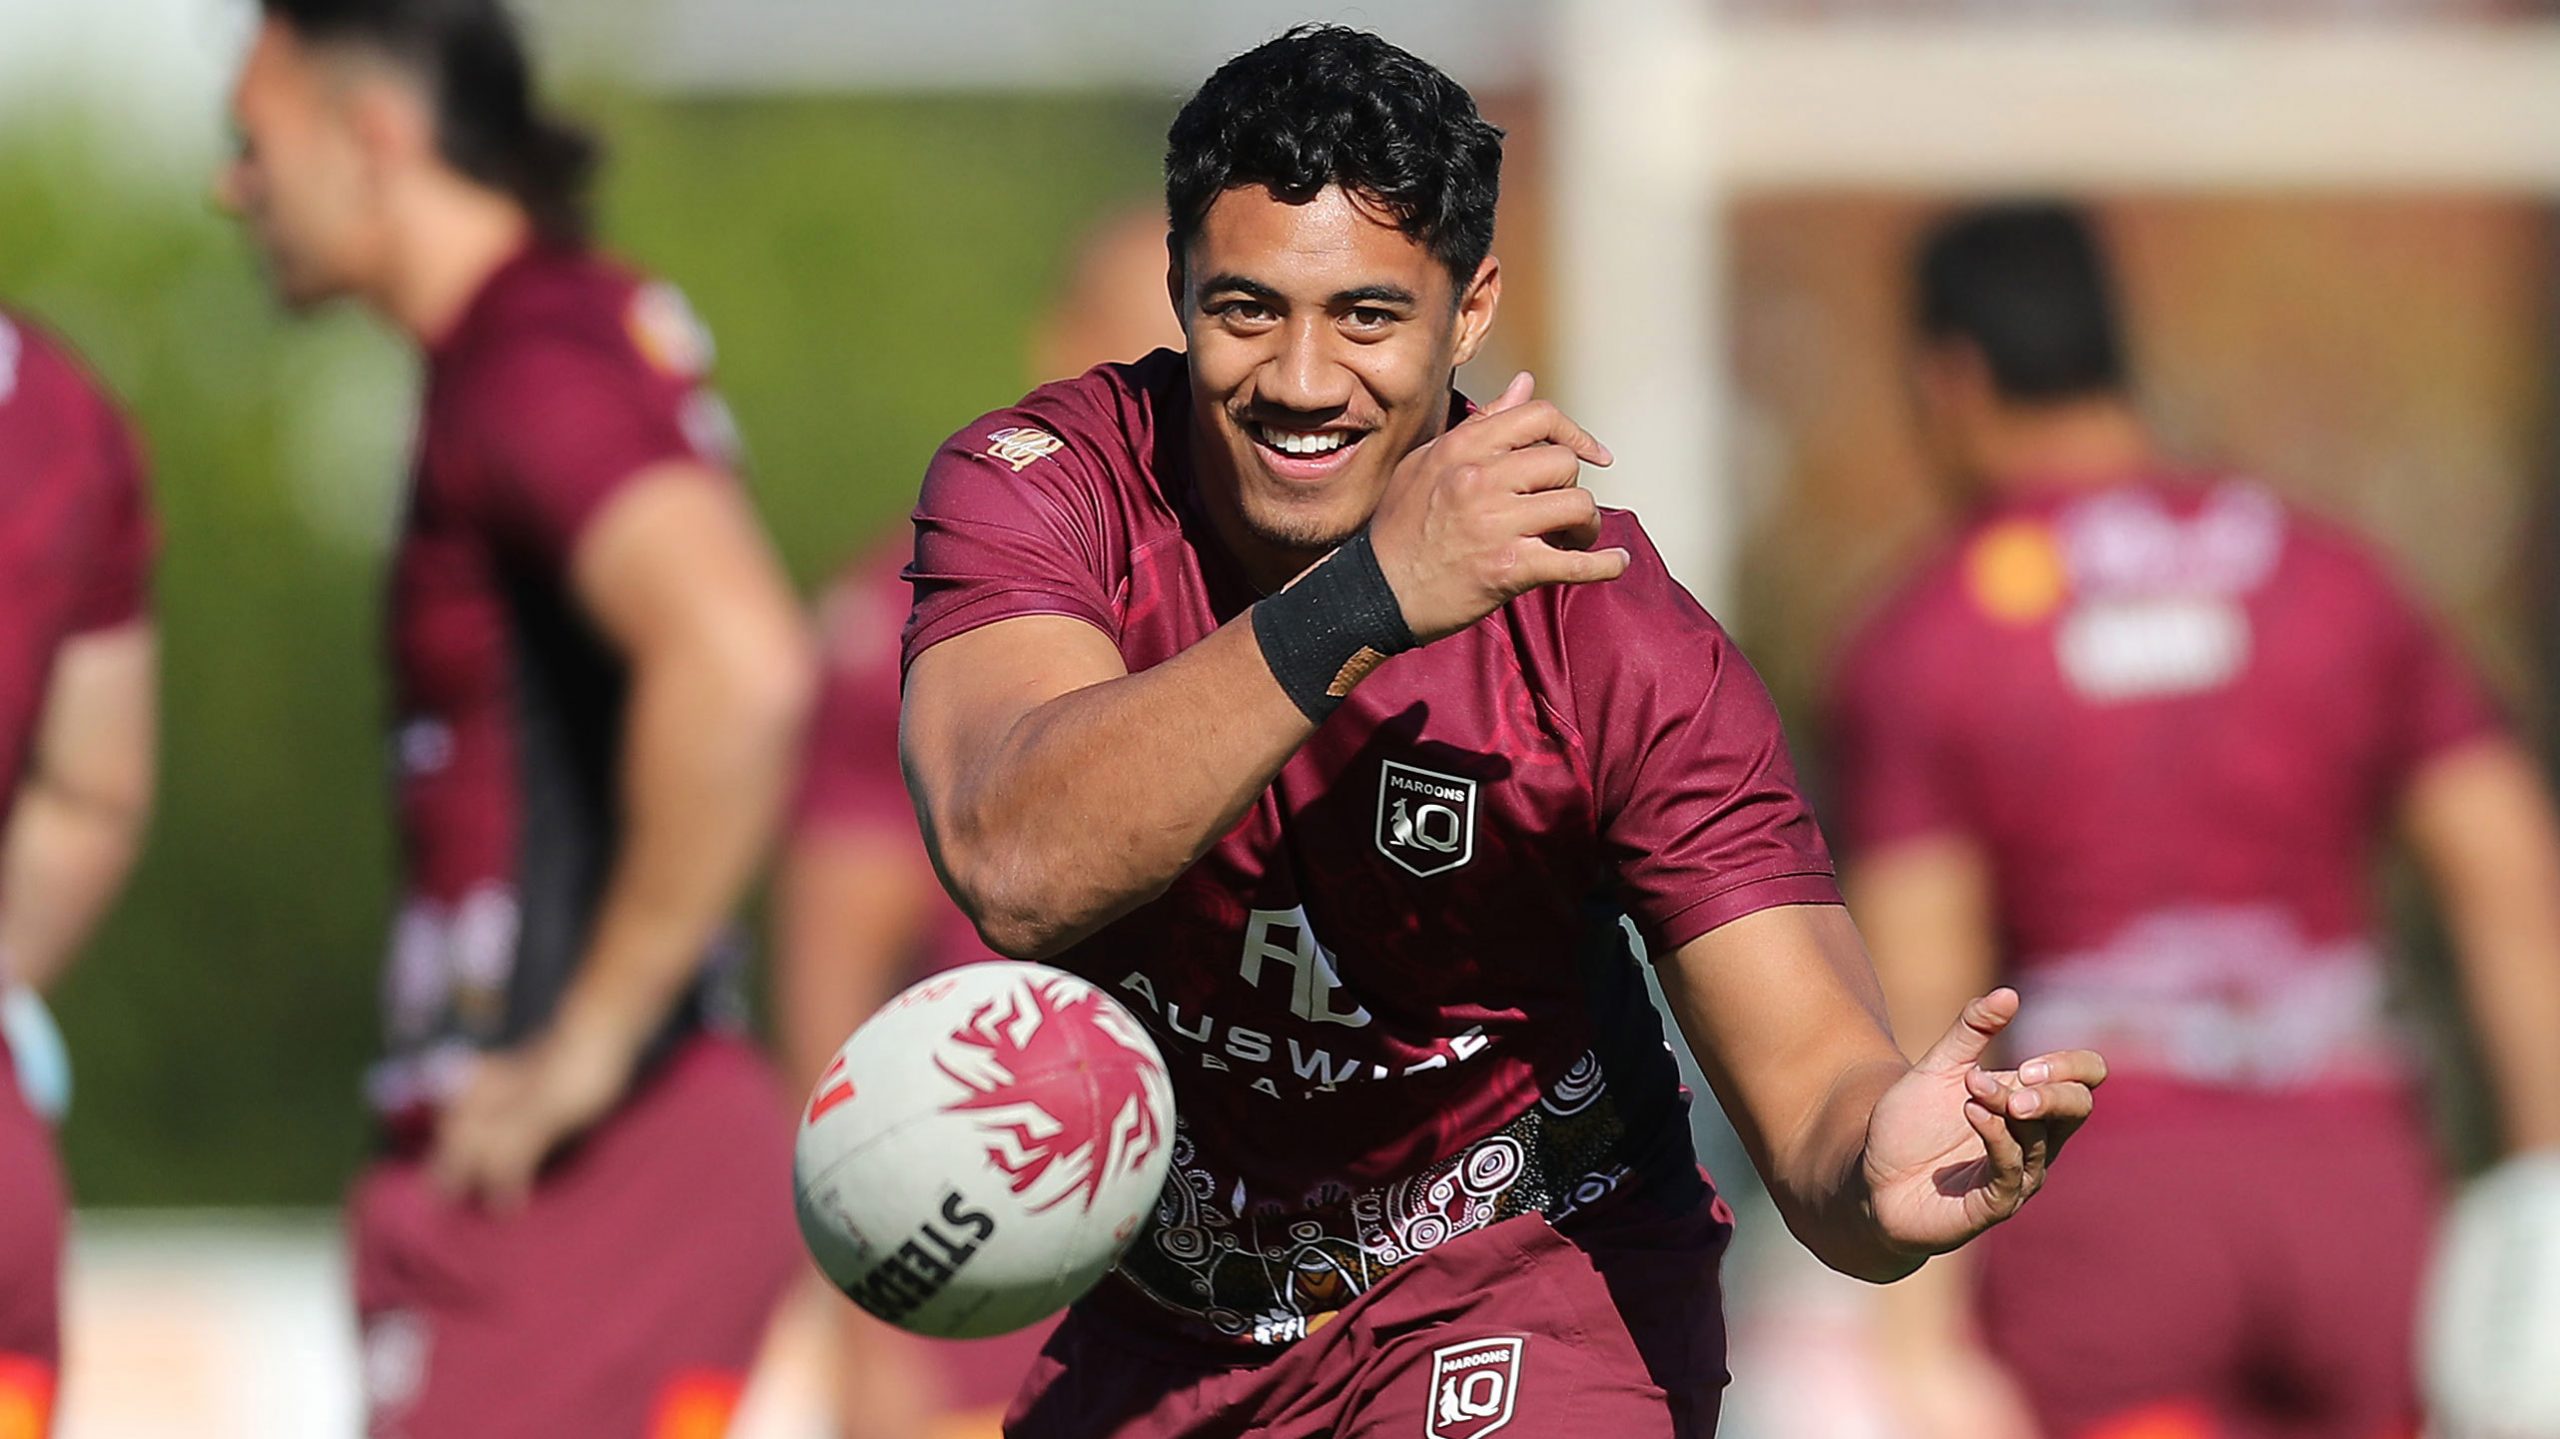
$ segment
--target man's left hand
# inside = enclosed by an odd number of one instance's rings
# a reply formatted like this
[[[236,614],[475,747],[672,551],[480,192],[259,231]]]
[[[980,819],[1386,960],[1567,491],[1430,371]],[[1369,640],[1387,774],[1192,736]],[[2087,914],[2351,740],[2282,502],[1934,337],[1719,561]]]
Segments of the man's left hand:
[[[2015,1018],[2021,1001],[2015,991],[2003,988],[1969,1002],[1954,1026],[1877,1102],[1870,1118],[1864,1156],[1865,1176],[1875,1221],[1891,1244],[1912,1253],[1933,1254],[1954,1249],[2017,1211],[2042,1185],[2051,1162],[2093,1109],[2093,1092],[2107,1075],[2104,1060],[2092,1050],[2070,1050],[2035,1056],[2011,1070],[1986,1070],[1979,1062],[1996,1036]]]
[[[485,1054],[474,1061],[457,1096],[441,1114],[429,1170],[440,1191],[459,1200],[477,1198],[499,1212],[520,1208],[529,1195],[540,1167],[553,1151],[606,1115],[628,1086],[637,1056],[632,1046],[603,1032],[556,1025],[516,1049]]]

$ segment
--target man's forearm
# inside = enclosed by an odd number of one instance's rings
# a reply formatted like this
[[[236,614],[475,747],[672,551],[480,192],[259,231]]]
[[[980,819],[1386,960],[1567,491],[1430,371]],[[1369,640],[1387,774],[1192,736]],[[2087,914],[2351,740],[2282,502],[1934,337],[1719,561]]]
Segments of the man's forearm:
[[[984,752],[950,768],[961,776],[944,804],[927,806],[928,836],[951,887],[992,947],[1027,959],[1050,956],[1156,895],[1229,831],[1315,729],[1271,676],[1248,619],[1239,618],[1163,665],[1070,691],[1031,710]],[[936,651],[918,664],[950,658]]]
[[[2406,801],[2407,820],[2418,857],[2434,882],[2458,956],[2464,996],[2499,1110],[2503,1137],[2510,1149],[2560,1149],[2560,824],[2537,763],[2512,741],[2498,740],[2468,746],[2433,762],[2420,772]]]
[[[758,668],[699,651],[641,664],[635,674],[625,737],[622,844],[582,962],[554,1020],[554,1030],[598,1036],[635,1051],[654,1034],[693,981],[709,943],[733,912],[773,832],[806,704],[805,686],[784,664]]]
[[[2520,837],[2512,849],[2494,859],[2485,859],[2446,883],[2446,920],[2459,952],[2462,985],[2505,1144],[2510,1151],[2560,1150],[2560,847],[2552,844],[2548,825],[2514,825]]]
[[[155,632],[146,620],[75,636],[54,659],[36,735],[0,854],[0,948],[20,981],[48,989],[88,938],[126,880],[146,834],[156,781],[157,655]]]
[[[1791,1233],[1830,1268],[1881,1282],[1905,1273],[1917,1262],[1887,1244],[1872,1207],[1866,1159],[1871,1124],[1880,1098],[1910,1070],[1887,1033],[1864,948],[1847,913],[1836,906],[1799,905],[1768,908],[1722,925],[1680,947],[1656,967],[1678,1026],[1751,1154]]]
[[[2560,1150],[2560,1042],[2554,1042],[2560,1029],[2560,926],[2538,932],[2484,929],[2461,936],[2469,1004],[2506,1146],[2512,1151]]]
[[[88,939],[123,885],[140,850],[148,816],[133,807],[96,802],[40,780],[27,786],[18,798],[0,857],[0,950],[10,977],[41,991],[49,989]]]

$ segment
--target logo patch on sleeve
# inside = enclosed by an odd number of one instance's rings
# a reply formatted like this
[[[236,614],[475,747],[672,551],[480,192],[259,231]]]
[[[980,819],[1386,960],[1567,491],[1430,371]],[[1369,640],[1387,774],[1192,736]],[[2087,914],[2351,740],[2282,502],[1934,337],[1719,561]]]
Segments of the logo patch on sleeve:
[[[716,351],[709,330],[703,325],[680,290],[665,281],[653,281],[639,287],[632,296],[625,317],[626,329],[635,347],[652,366],[663,373],[679,379],[698,379],[710,372]]]
[[[1417,877],[1428,877],[1463,866],[1471,859],[1478,782],[1392,761],[1382,763],[1375,841],[1381,853]]]
[[[1010,427],[990,433],[988,448],[983,452],[989,457],[1009,465],[1017,474],[1030,464],[1057,452],[1064,447],[1064,440],[1046,431],[1030,427]]]
[[[4,316],[0,316],[0,403],[8,400],[17,388],[19,367],[23,348],[19,333]]]
[[[1444,1346],[1434,1351],[1430,1404],[1425,1439],[1480,1439],[1506,1427],[1512,1418],[1526,1340],[1520,1337],[1497,1337]]]

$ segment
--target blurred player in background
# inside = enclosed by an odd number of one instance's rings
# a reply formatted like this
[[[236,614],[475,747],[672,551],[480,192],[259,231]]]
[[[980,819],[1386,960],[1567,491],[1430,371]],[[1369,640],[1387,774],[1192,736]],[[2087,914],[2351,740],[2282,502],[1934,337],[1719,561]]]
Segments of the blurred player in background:
[[[153,538],[140,449],[111,402],[57,343],[22,320],[0,310],[0,481],[8,496],[0,531],[0,573],[9,597],[0,610],[0,796],[6,796],[6,834],[0,837],[0,979],[16,1012],[0,1039],[0,1435],[40,1436],[48,1432],[59,1356],[58,1307],[67,1192],[49,1126],[67,1095],[67,1073],[37,995],[59,978],[124,883],[139,850],[153,796],[157,713],[156,639],[147,603]]]
[[[1036,379],[1043,381],[1071,378],[1098,364],[1129,361],[1160,348],[1180,348],[1184,338],[1165,293],[1167,265],[1165,221],[1161,207],[1152,203],[1119,209],[1101,218],[1082,235],[1072,252],[1072,264],[1059,297],[1040,322],[1032,338],[1030,361]]]
[[[992,957],[934,876],[898,762],[899,642],[912,600],[901,571],[912,556],[911,533],[901,524],[896,534],[846,568],[823,604],[824,678],[777,883],[776,1025],[796,1092],[806,1092],[845,1037],[899,988],[935,970]],[[940,1343],[907,1335],[831,1298],[845,1333],[837,1384],[844,1439],[991,1436],[1048,1330],[1043,1326],[994,1340]],[[1108,216],[1076,248],[1066,288],[1030,340],[1030,362],[1038,379],[1058,379],[1183,342],[1165,294],[1165,226],[1161,210],[1151,205]]]
[[[582,198],[591,145],[537,109],[517,33],[495,0],[271,0],[233,99],[242,150],[221,181],[289,304],[355,297],[423,348],[429,387],[387,616],[405,896],[386,976],[390,1055],[370,1080],[387,1150],[354,1190],[352,1230],[374,1432],[415,1438],[717,1433],[798,1259],[786,1203],[789,1134],[774,1077],[736,1028],[727,924],[776,822],[814,676],[793,596],[738,482],[727,415],[705,383],[711,347],[673,288],[634,276],[587,249]]]
[[[1502,272],[1490,254],[1502,138],[1449,77],[1367,33],[1306,26],[1222,66],[1174,121],[1166,165],[1175,294],[1189,352],[1099,368],[966,426],[934,458],[920,496],[902,747],[935,864],[991,946],[1083,973],[1143,1015],[1172,1067],[1181,1121],[1163,1205],[1105,1284],[1068,1312],[1007,1421],[1017,1438],[1224,1435],[1705,1435],[1725,1376],[1716,1273],[1730,1218],[1694,1163],[1672,1061],[1618,919],[1633,913],[1685,1028],[1799,1236],[1833,1266],[1882,1280],[2014,1213],[2090,1106],[2097,1055],[2048,1055],[2001,1076],[1972,1061],[2015,1014],[2013,995],[1978,998],[1918,1067],[1900,1057],[1762,688],[1734,646],[1667,572],[1631,515],[1600,510],[1576,478],[1608,453],[1520,378],[1479,412],[1450,387],[1496,317]]]
[[[2017,1047],[2102,1046],[2112,1066],[2108,1121],[2075,1148],[2073,1178],[1975,1251],[1941,1260],[1886,1296],[1884,1345],[1909,1420],[1923,1439],[2278,1434],[2363,1439],[2414,1433],[2413,1309],[2439,1182],[2409,1055],[2389,1016],[2375,867],[2393,830],[2408,837],[2444,908],[2510,1148],[2560,1146],[2560,848],[2543,783],[2443,631],[2420,612],[2367,547],[2245,479],[2164,461],[2136,409],[2102,256],[2085,220],[2064,208],[2019,205],[1957,216],[1929,237],[1917,261],[1918,395],[1927,439],[1970,511],[1956,540],[1899,590],[1845,650],[1833,717],[1852,895],[1906,1046],[1925,1041],[1945,1007],[1997,982],[2025,996]]]

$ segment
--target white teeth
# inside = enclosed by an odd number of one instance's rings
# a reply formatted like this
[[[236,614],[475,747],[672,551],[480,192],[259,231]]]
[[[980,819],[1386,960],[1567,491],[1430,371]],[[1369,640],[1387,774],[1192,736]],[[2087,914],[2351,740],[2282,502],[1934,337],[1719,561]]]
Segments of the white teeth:
[[[1355,437],[1343,431],[1295,432],[1257,426],[1257,433],[1264,442],[1284,453],[1299,456],[1311,456],[1331,453],[1346,446]]]

